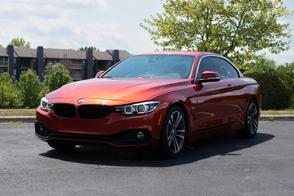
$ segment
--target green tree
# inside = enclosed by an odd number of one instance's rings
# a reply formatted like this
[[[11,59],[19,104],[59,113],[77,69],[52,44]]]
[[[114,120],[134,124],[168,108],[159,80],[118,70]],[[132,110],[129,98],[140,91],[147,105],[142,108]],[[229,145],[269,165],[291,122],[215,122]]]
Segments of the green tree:
[[[282,66],[278,66],[277,69],[277,71],[285,87],[290,94],[291,96],[291,106],[294,107],[294,63],[290,63],[292,64],[286,64]]]
[[[50,92],[55,90],[68,83],[72,81],[72,80],[70,76],[69,71],[65,69],[63,64],[57,63],[53,64],[49,64],[46,66],[45,73],[45,77],[44,82],[47,87],[48,91]],[[45,92],[44,92],[42,93],[47,93]]]
[[[246,71],[245,74],[247,73],[251,73],[255,72],[264,73],[264,72],[269,73],[273,73],[273,71],[276,75],[276,69],[277,65],[275,61],[269,59],[264,56],[256,56],[254,60],[254,61],[251,62],[252,67],[251,65]]]
[[[92,46],[87,47],[86,45],[86,47],[82,47],[77,50],[81,51],[85,51],[89,49],[93,49],[91,50],[96,51],[98,50],[96,47]]]
[[[0,108],[18,108],[22,105],[20,96],[21,98],[20,92],[11,76],[7,73],[4,73],[0,74]]]
[[[18,38],[13,38],[10,43],[10,45],[12,45],[16,47],[25,47],[30,48],[30,42],[26,42],[23,38],[20,38],[16,37]]]
[[[37,106],[38,106],[41,96],[42,96],[41,93],[43,89],[43,85],[42,84],[39,80],[38,76],[32,70],[28,70],[22,73],[19,80],[18,85],[21,95],[21,98],[24,106],[28,108],[34,108]]]
[[[291,91],[285,84],[287,77],[285,77],[278,71],[281,67],[278,67],[274,61],[269,60],[262,56],[258,56],[256,60],[248,70],[244,74],[245,76],[253,78],[259,83],[261,89],[262,99],[262,109],[283,109],[288,108],[291,104]]]
[[[183,49],[199,51],[205,51],[217,53],[229,58],[240,66],[245,67],[250,61],[256,57],[256,52],[266,49],[273,53],[278,53],[287,49],[289,44],[287,40],[291,34],[287,24],[282,23],[278,20],[280,17],[293,13],[284,6],[282,0],[163,0],[163,13],[159,13],[146,20],[140,25],[149,32],[154,43],[166,50],[179,50]]]

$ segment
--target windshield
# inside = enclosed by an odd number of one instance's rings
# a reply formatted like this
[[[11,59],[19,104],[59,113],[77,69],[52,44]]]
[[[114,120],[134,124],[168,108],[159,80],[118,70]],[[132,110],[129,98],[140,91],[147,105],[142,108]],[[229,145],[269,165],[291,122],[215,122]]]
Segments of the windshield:
[[[108,72],[102,76],[105,78],[160,78],[181,79],[187,78],[189,77],[192,66],[194,60],[194,56],[167,55],[140,55],[138,56],[133,56],[128,58],[120,63]]]

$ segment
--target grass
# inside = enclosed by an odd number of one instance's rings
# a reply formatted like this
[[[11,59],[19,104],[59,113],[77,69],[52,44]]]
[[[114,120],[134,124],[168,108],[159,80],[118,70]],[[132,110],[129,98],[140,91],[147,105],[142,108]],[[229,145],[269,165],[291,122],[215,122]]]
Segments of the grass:
[[[260,113],[263,115],[294,115],[294,109],[287,109],[283,110],[265,110]]]
[[[0,116],[35,116],[35,109],[0,109]],[[265,110],[260,113],[263,115],[294,115],[294,109],[288,109],[284,110]]]
[[[35,116],[35,109],[0,109],[0,116]]]
[[[7,122],[0,122],[0,125],[5,125],[9,126],[14,125],[19,125],[24,123],[20,121],[9,121]]]

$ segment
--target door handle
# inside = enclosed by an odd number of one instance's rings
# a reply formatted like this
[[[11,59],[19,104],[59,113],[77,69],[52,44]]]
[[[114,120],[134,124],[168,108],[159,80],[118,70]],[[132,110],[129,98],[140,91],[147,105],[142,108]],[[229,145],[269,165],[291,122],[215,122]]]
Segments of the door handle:
[[[233,85],[229,84],[226,86],[230,86],[229,87]]]

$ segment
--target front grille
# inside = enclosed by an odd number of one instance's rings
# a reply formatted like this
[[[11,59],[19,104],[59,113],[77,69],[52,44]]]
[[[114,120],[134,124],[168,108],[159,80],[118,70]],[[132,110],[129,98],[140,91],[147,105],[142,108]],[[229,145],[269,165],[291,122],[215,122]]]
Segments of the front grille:
[[[104,117],[108,115],[115,110],[114,109],[114,108],[109,106],[95,105],[81,105],[78,109],[78,111],[80,118],[89,119],[93,119],[100,118]]]
[[[63,117],[67,117],[70,118],[75,117],[75,106],[71,104],[54,104],[53,108],[56,115]]]

